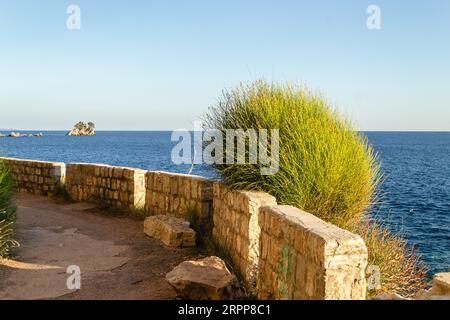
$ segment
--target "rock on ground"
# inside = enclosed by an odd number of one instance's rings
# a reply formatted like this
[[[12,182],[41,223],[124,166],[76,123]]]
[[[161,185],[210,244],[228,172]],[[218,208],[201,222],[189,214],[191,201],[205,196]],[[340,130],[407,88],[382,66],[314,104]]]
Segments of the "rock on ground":
[[[434,275],[432,284],[432,288],[428,290],[425,290],[418,295],[417,300],[450,300],[450,273],[448,272],[446,273],[438,273]]]
[[[231,274],[224,262],[218,257],[213,256],[195,261],[186,261],[181,263],[166,275],[166,279],[180,294],[184,299],[203,300],[226,300],[239,298],[241,295],[241,291],[239,287],[239,283],[235,275]]]
[[[160,240],[167,246],[176,248],[189,247],[195,246],[196,242],[196,234],[194,230],[190,228],[190,223],[185,220],[168,215],[157,215],[146,218],[144,222],[144,232],[151,237]]]
[[[450,272],[446,273],[438,273],[434,276],[433,281],[433,290],[436,295],[449,295],[450,297]]]

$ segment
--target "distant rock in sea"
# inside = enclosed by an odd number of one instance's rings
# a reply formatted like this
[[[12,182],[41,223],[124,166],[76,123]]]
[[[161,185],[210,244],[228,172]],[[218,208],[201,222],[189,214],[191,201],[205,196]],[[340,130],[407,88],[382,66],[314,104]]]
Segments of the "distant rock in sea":
[[[33,134],[24,134],[17,132],[12,132],[8,135],[0,133],[0,137],[11,137],[15,138],[26,137],[43,137],[43,133]]]
[[[91,122],[85,123],[81,121],[74,125],[74,127],[66,134],[69,136],[94,136],[96,135],[95,128],[95,124]]]
[[[9,137],[17,138],[20,137],[27,137],[30,135],[26,134],[22,134],[18,132],[11,132],[9,135]]]

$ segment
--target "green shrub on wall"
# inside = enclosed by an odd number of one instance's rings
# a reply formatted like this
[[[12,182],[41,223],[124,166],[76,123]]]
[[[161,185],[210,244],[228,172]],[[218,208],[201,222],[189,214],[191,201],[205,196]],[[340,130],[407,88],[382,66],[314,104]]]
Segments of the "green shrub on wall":
[[[14,236],[13,223],[15,220],[15,209],[12,198],[13,199],[12,182],[10,174],[8,167],[4,163],[0,161],[0,258],[6,257],[10,252],[11,249],[17,245],[16,241],[14,240]]]
[[[232,164],[214,165],[227,185],[234,189],[258,190],[267,192],[276,197],[279,204],[293,205],[338,226],[360,234],[366,241],[369,253],[369,264],[376,263],[389,265],[388,270],[380,267],[382,274],[382,287],[370,292],[373,294],[384,291],[395,291],[410,296],[424,286],[425,272],[422,264],[403,241],[375,223],[367,221],[366,215],[375,199],[381,176],[377,157],[364,136],[353,129],[352,124],[333,110],[324,98],[301,86],[283,85],[261,81],[224,92],[223,96],[205,116],[205,129],[217,129],[224,133],[228,129],[279,129],[279,171],[273,175],[261,175],[261,164]],[[377,252],[381,247],[384,251]]]
[[[363,136],[350,130],[350,124],[330,109],[325,100],[312,94],[305,89],[287,85],[283,86],[259,81],[251,85],[240,87],[224,94],[216,108],[211,109],[206,119],[208,127],[222,129],[279,129],[279,170],[277,174],[264,176],[260,175],[260,165],[224,165],[216,167],[229,187],[237,189],[241,188],[268,191],[281,203],[294,205],[316,215],[324,220],[342,225],[354,218],[360,217],[362,212],[371,201],[379,179],[379,170],[372,150]]]

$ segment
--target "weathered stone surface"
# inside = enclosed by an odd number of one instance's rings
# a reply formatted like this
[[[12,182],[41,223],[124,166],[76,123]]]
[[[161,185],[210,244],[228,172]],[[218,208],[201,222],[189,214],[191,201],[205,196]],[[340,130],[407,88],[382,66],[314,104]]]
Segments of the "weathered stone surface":
[[[149,172],[137,169],[97,164],[76,163],[72,164],[56,163],[2,158],[11,168],[17,191],[51,196],[65,183],[67,192],[72,200],[97,202],[122,210],[145,210],[151,214],[166,214],[163,219],[173,219],[168,215],[196,214],[200,226],[209,233],[213,224],[212,236],[218,245],[230,254],[233,267],[243,275],[247,285],[252,289],[257,283],[259,298],[292,299],[364,299],[366,286],[364,271],[367,261],[367,250],[361,238],[322,221],[316,217],[293,207],[277,206],[275,198],[265,193],[229,190],[225,185],[201,177],[163,172]],[[150,219],[144,223],[155,230],[147,232],[171,246],[190,246],[195,244],[195,233],[191,230],[180,236],[176,229]],[[446,278],[437,277],[437,286],[445,288]],[[189,224],[185,221],[177,225],[189,229]]]
[[[213,237],[218,244],[230,253],[232,264],[244,276],[248,286],[252,289],[256,287],[256,282],[258,269],[260,228],[258,222],[258,211],[261,206],[276,205],[276,199],[272,196],[266,193],[260,192],[238,191],[229,190],[224,184],[218,182],[213,184],[213,220],[214,224]]]
[[[182,219],[167,215],[157,215],[148,217],[144,220],[144,232],[149,236],[159,240],[169,247],[193,247],[196,243],[196,232],[190,228],[190,223]]]
[[[0,157],[0,161],[6,164],[10,169],[16,191],[22,193],[29,193],[38,195],[51,196],[55,194],[58,188],[64,184],[65,178],[65,163],[49,162]]]
[[[448,295],[442,295],[434,291],[432,287],[431,289],[425,290],[424,290],[418,294],[415,298],[415,300],[450,300],[450,294]]]
[[[348,299],[365,299],[366,289],[365,270],[367,263],[367,250],[363,240],[359,236],[325,222],[315,216],[291,206],[270,206],[260,208],[259,215],[259,223],[261,227],[259,268],[258,277],[258,297],[264,299],[285,299],[318,300],[329,299],[333,300]]]
[[[183,262],[166,275],[166,279],[174,288],[178,290],[181,296],[186,299],[201,300],[222,300],[235,299],[241,296],[238,280],[227,268],[224,262],[218,257],[212,256],[196,261],[187,261]]]
[[[446,295],[450,296],[450,272],[446,272],[448,273],[437,273],[433,278],[433,285],[432,289],[434,295]]]
[[[67,164],[66,177],[66,189],[71,199],[75,201],[87,201],[98,202],[107,206],[125,211],[132,210],[143,210],[145,198],[145,178],[144,180],[145,170],[123,167],[117,167],[100,164],[76,163]]]
[[[432,283],[432,289],[424,290],[420,293],[418,295],[416,299],[419,300],[450,300],[450,273],[449,272],[445,273],[438,273],[434,275]]]
[[[196,214],[201,226],[206,228],[201,233],[207,233],[206,227],[211,225],[212,215],[212,181],[203,177],[192,175],[158,171],[150,171],[145,174],[146,185],[145,202],[146,211],[150,214],[158,215],[159,214],[170,214],[180,216],[190,213]]]

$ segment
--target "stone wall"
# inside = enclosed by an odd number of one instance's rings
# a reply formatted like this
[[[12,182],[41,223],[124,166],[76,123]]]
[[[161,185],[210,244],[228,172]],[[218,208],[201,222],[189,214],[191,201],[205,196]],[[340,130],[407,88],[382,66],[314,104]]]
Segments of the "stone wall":
[[[363,240],[358,236],[327,223],[312,215],[290,206],[277,206],[275,198],[266,193],[245,191],[232,191],[221,183],[196,176],[163,172],[149,172],[139,169],[82,163],[68,164],[0,158],[10,165],[15,183],[18,191],[50,196],[54,194],[59,186],[64,186],[71,199],[75,201],[92,201],[122,210],[142,210],[148,215],[165,214],[185,217],[188,212],[195,212],[203,232],[211,235],[219,250],[218,255],[226,254],[231,260],[234,272],[240,274],[250,288],[257,288],[258,298],[268,299],[364,299],[366,290],[365,269],[367,262],[367,251]]]
[[[153,215],[162,214],[168,214],[186,217],[187,212],[195,212],[198,216],[200,223],[206,225],[210,225],[212,209],[212,187],[213,181],[198,176],[165,172],[155,172],[151,171],[145,173],[146,187],[145,205],[147,214]]]
[[[67,165],[66,174],[66,186],[67,192],[71,199],[75,201],[88,201],[101,203],[114,208],[122,210],[144,210],[145,204],[145,171],[138,169],[97,164],[74,163]]]
[[[213,185],[213,238],[219,246],[229,254],[233,264],[234,269],[240,273],[250,287],[254,287],[256,283],[258,265],[259,249],[259,238],[260,230],[258,222],[258,211],[261,206],[275,205],[276,201],[274,197],[266,193],[260,192],[238,191],[231,191],[221,183],[218,182]]]
[[[65,175],[65,164],[57,162],[49,162],[8,158],[0,157],[0,160],[7,164],[10,168],[15,187],[18,192],[25,193],[30,193],[38,195],[53,196],[64,183]]]
[[[363,240],[358,236],[335,226],[327,223],[312,215],[290,206],[271,206],[261,208],[259,214],[259,222],[261,227],[259,271],[258,276],[258,297],[264,299],[365,299],[366,288],[365,271],[367,263],[367,250]]]

